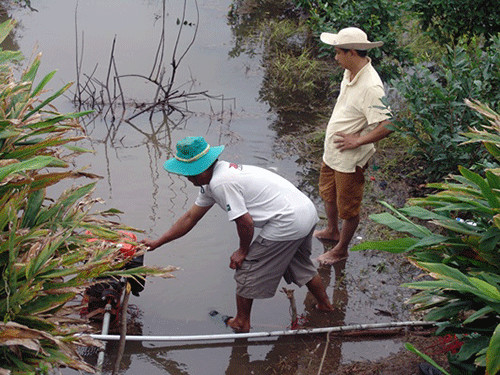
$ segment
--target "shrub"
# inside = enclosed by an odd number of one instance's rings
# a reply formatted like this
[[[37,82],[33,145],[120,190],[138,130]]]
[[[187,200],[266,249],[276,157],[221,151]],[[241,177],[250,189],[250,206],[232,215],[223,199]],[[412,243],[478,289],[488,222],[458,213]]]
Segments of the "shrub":
[[[427,312],[426,319],[439,322],[437,335],[451,334],[457,336],[463,344],[458,353],[449,355],[449,361],[453,374],[474,374],[486,370],[487,374],[496,374],[500,369],[500,358],[497,353],[500,343],[500,116],[485,105],[467,103],[490,118],[490,123],[481,130],[474,129],[462,135],[471,143],[482,142],[495,161],[482,175],[463,167],[459,168],[460,175],[455,175],[443,183],[435,183],[428,186],[441,191],[423,198],[413,199],[402,210],[383,204],[393,211],[370,216],[375,221],[407,236],[386,241],[367,242],[354,246],[351,250],[375,249],[398,253],[405,252],[412,262],[429,274],[433,280],[409,283],[405,286],[421,290],[409,300],[418,310]]]
[[[482,35],[486,40],[500,32],[500,8],[489,0],[411,0],[411,9],[415,12],[420,22],[422,30],[428,34],[432,39],[441,44],[455,45],[463,38],[470,40],[472,37]]]
[[[396,76],[398,66],[407,64],[411,58],[409,50],[400,46],[397,41],[402,28],[398,24],[402,14],[406,11],[404,2],[395,2],[390,0],[362,1],[337,0],[333,1],[321,0],[294,0],[295,4],[307,13],[309,25],[315,34],[317,43],[319,43],[319,36],[321,32],[336,32],[345,27],[354,26],[364,30],[367,34],[370,40],[379,40],[384,42],[383,47],[371,50],[370,54],[378,71],[384,79]],[[335,53],[333,49],[320,43],[321,55],[333,57]]]
[[[64,365],[93,373],[93,368],[81,360],[76,350],[76,345],[99,345],[87,337],[73,335],[86,329],[79,320],[71,318],[78,306],[68,304],[99,276],[142,275],[148,273],[168,275],[169,269],[137,268],[127,271],[120,271],[126,260],[117,247],[104,241],[89,242],[86,231],[90,231],[94,238],[118,241],[117,229],[133,229],[108,220],[107,216],[120,213],[113,209],[100,213],[91,213],[92,204],[98,201],[90,197],[96,182],[70,188],[54,199],[48,198],[46,188],[66,180],[83,177],[94,179],[98,177],[83,170],[70,170],[71,161],[85,150],[75,144],[84,134],[77,120],[89,112],[61,114],[50,103],[65,92],[69,84],[44,100],[39,97],[55,72],[43,77],[37,86],[33,85],[40,62],[40,56],[36,57],[19,79],[15,80],[9,64],[22,57],[19,53],[0,50],[0,272],[2,279],[0,286],[0,373],[46,373],[56,366]],[[0,43],[14,26],[11,20],[0,25]]]
[[[499,67],[500,63],[500,37],[495,37],[490,48],[483,51],[478,47],[469,51],[459,46],[449,50],[436,65],[428,64],[420,64],[402,74],[400,79],[391,81],[400,97],[390,103],[393,109],[395,130],[414,140],[414,147],[408,151],[418,157],[424,165],[423,174],[431,181],[436,181],[450,173],[456,172],[457,165],[471,167],[485,158],[485,152],[473,144],[459,146],[465,139],[460,133],[466,131],[469,126],[481,127],[480,118],[463,103],[464,99],[471,98],[492,106],[498,105],[500,94],[498,90],[500,83]]]

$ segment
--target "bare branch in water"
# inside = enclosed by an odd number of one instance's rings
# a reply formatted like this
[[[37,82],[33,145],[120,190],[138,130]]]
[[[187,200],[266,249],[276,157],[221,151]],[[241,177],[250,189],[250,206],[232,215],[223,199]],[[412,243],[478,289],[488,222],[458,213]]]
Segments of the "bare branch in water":
[[[145,113],[150,113],[150,119],[157,110],[168,114],[175,112],[181,113],[187,110],[187,103],[197,100],[217,100],[222,102],[222,111],[224,111],[224,101],[233,99],[228,99],[221,95],[214,96],[205,91],[192,92],[190,88],[180,90],[187,82],[174,89],[174,85],[178,68],[180,64],[194,44],[198,30],[200,13],[197,0],[193,0],[196,11],[196,22],[188,22],[186,18],[187,0],[184,0],[181,18],[177,20],[179,27],[176,37],[170,62],[171,68],[170,74],[167,78],[166,68],[164,64],[164,59],[166,39],[166,1],[164,0],[162,7],[162,28],[158,45],[156,51],[152,69],[148,76],[141,74],[119,74],[115,58],[116,42],[116,34],[113,40],[107,70],[106,78],[103,83],[95,77],[98,65],[96,64],[90,75],[82,74],[83,48],[83,32],[81,54],[79,50],[77,15],[77,6],[75,10],[76,58],[77,88],[73,100],[80,106],[95,109],[106,117],[110,115],[114,121],[117,116],[115,109],[117,105],[121,105],[123,112],[121,119],[125,118],[129,121]],[[133,102],[133,109],[138,111],[126,117],[127,101],[122,84],[121,78],[138,78],[144,80],[155,88],[153,97],[151,101],[138,103],[134,101],[128,102],[129,106]],[[193,35],[179,56],[180,41],[186,25],[194,25]],[[82,81],[82,76],[86,78]]]

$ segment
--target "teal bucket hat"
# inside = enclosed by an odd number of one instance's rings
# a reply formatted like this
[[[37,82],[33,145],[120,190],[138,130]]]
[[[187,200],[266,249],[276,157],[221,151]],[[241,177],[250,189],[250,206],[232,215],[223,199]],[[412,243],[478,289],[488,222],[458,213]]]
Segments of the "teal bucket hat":
[[[209,145],[203,137],[186,137],[178,142],[176,146],[177,152],[174,158],[168,159],[164,164],[164,169],[169,172],[185,176],[194,176],[202,173],[210,167],[224,150],[224,145],[212,147]]]

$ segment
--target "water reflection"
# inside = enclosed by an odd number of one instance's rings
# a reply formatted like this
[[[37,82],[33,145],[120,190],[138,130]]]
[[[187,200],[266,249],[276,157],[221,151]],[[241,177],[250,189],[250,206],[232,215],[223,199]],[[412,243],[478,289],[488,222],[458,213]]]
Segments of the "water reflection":
[[[238,375],[255,374],[294,374],[302,373],[306,370],[323,368],[326,373],[333,373],[341,361],[342,342],[347,340],[333,337],[327,337],[324,333],[314,335],[286,336],[266,339],[237,339],[227,342],[208,341],[204,342],[187,342],[174,344],[127,342],[121,364],[120,371],[133,373],[134,359],[140,355],[142,364],[147,363],[148,373],[188,374],[192,373]],[[334,281],[333,293],[331,297],[336,310],[333,314],[321,312],[314,309],[315,298],[308,293],[304,301],[305,311],[302,320],[305,328],[314,328],[328,326],[345,325],[345,314],[348,298],[344,275],[345,260],[332,267],[322,267],[318,269],[323,281],[327,285]],[[188,364],[182,362],[182,358],[207,355],[217,357],[229,350],[229,361],[220,363],[213,368],[208,365],[203,372],[187,371]],[[202,333],[207,330],[206,322],[196,322],[170,321],[165,328],[169,332],[176,330],[183,332],[190,330]],[[143,334],[140,309],[132,305],[129,310],[128,334],[135,335]],[[111,371],[116,360],[118,342],[108,342],[103,371]],[[97,359],[97,351],[87,351],[84,355],[87,362],[95,364]]]

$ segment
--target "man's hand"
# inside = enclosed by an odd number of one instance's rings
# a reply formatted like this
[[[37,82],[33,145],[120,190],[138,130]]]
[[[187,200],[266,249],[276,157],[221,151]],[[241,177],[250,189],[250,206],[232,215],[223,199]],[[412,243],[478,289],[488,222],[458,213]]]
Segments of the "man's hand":
[[[339,150],[342,151],[359,147],[361,145],[359,141],[360,135],[360,133],[348,134],[341,132],[336,132],[335,135],[340,138],[338,138],[334,140],[334,142]]]
[[[361,131],[357,132],[353,134],[348,134],[341,132],[336,132],[335,134],[338,138],[334,140],[336,147],[341,151],[350,149],[354,149],[363,145],[376,142],[388,136],[392,131],[385,127],[392,124],[386,120],[379,123],[373,130],[366,134],[361,135]]]
[[[247,252],[243,251],[242,249],[238,249],[231,255],[230,260],[230,265],[229,265],[231,269],[240,269],[244,260],[245,260]]]
[[[158,243],[157,242],[149,239],[144,239],[139,242],[142,244],[143,244],[148,247],[147,251],[152,251],[156,249],[156,248],[160,246],[156,244]]]

